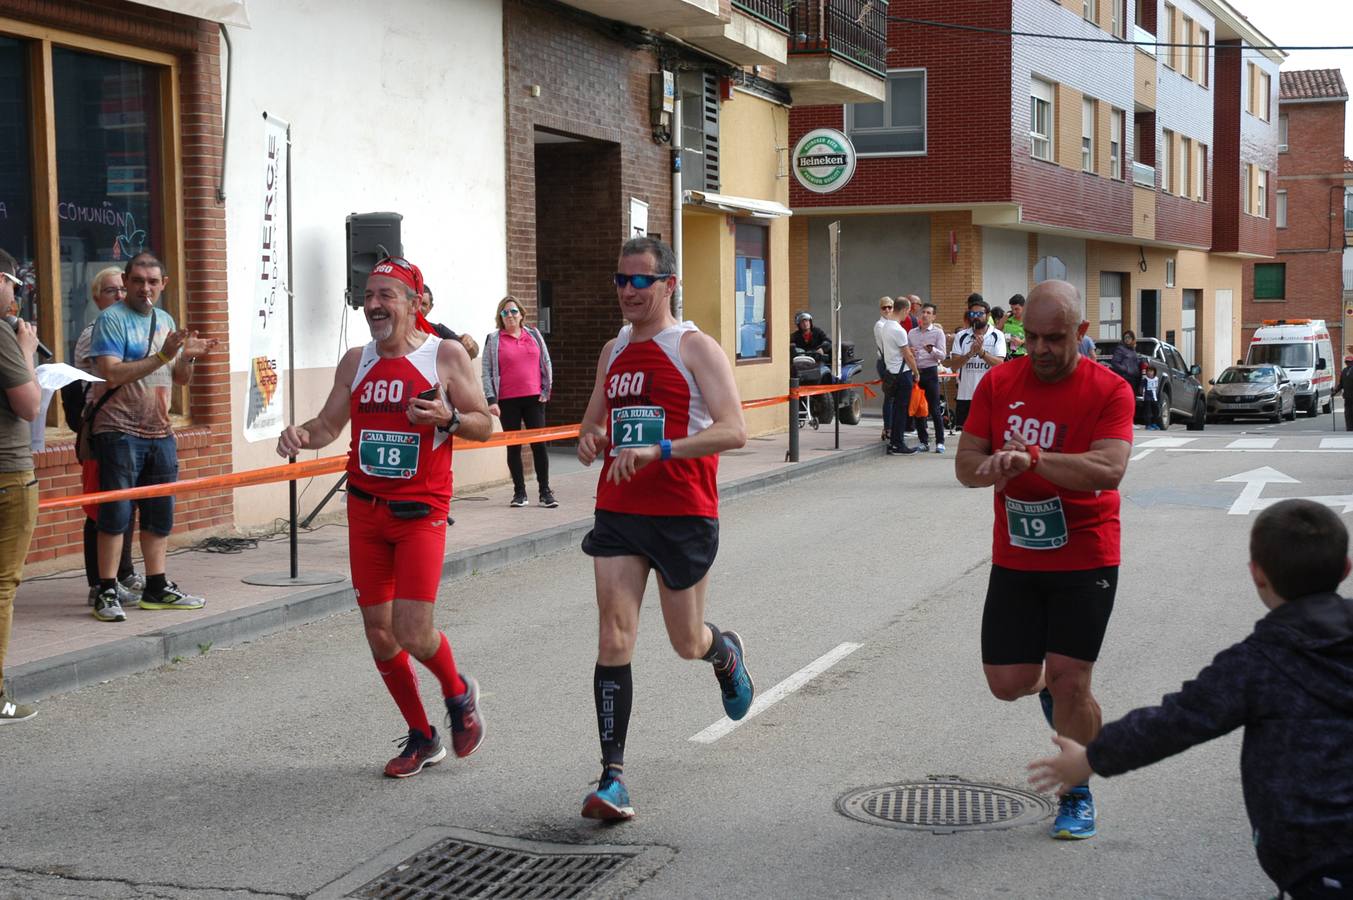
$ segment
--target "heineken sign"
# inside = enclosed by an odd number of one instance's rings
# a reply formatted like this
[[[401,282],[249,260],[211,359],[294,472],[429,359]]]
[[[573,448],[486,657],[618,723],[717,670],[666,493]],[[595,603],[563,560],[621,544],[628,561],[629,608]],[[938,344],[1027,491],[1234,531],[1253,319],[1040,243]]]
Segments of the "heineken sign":
[[[850,181],[856,167],[856,152],[849,138],[843,133],[834,129],[820,128],[808,132],[798,141],[793,150],[792,167],[795,176],[801,186],[810,191],[823,194],[839,190]]]

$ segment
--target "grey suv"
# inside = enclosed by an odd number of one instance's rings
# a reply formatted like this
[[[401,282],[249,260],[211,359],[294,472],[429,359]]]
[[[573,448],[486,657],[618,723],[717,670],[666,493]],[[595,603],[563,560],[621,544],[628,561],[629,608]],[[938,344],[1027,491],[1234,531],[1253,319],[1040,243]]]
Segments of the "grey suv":
[[[1138,354],[1143,379],[1146,365],[1154,365],[1161,382],[1161,427],[1168,429],[1177,416],[1186,423],[1188,430],[1203,430],[1206,419],[1205,391],[1198,377],[1202,367],[1187,365],[1176,347],[1158,338],[1142,337],[1137,340],[1135,348]],[[1097,340],[1096,351],[1098,360],[1106,366],[1121,340]],[[1139,403],[1138,416],[1139,421],[1143,413]],[[1138,399],[1142,400],[1139,388]]]

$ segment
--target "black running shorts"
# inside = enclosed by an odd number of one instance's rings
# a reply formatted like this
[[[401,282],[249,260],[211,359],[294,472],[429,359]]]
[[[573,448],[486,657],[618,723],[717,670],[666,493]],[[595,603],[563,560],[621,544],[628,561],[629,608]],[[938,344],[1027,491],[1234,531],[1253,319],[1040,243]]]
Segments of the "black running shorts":
[[[1066,572],[1028,572],[992,565],[982,619],[981,646],[983,663],[989,665],[1041,664],[1048,652],[1092,662],[1097,659],[1113,608],[1118,577],[1118,566]]]
[[[653,516],[612,512],[598,509],[595,513],[594,527],[582,540],[581,549],[592,557],[639,556],[647,559],[670,590],[684,590],[698,584],[712,565],[718,550],[719,519],[695,516]]]

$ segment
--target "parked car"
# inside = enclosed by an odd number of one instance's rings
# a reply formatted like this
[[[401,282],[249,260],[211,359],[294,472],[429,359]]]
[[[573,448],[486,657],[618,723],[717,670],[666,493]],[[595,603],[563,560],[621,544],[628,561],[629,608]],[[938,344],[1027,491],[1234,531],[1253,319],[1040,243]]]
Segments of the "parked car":
[[[1208,383],[1214,386],[1207,396],[1207,421],[1214,422],[1243,417],[1264,417],[1275,423],[1283,419],[1294,420],[1296,415],[1295,387],[1284,367],[1272,365],[1240,365],[1230,367]]]
[[[1202,430],[1207,418],[1204,388],[1198,378],[1202,368],[1197,365],[1188,366],[1176,347],[1158,338],[1144,337],[1137,339],[1136,348],[1144,380],[1146,365],[1154,365],[1160,380],[1161,424],[1167,430],[1177,417],[1186,422],[1188,430]],[[1121,340],[1096,340],[1096,354],[1098,361],[1107,365]],[[1137,420],[1143,423],[1144,410],[1139,402]],[[1137,398],[1142,399],[1140,389]]]

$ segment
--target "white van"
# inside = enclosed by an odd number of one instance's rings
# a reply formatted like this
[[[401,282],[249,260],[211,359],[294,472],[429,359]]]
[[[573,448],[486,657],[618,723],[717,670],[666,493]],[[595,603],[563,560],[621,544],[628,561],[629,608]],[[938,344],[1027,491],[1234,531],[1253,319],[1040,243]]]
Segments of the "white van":
[[[1277,365],[1283,367],[1294,382],[1296,409],[1305,411],[1308,416],[1330,411],[1336,368],[1331,339],[1324,319],[1266,319],[1256,331],[1248,348],[1245,360],[1246,365]]]

